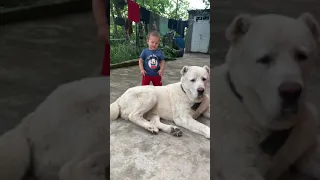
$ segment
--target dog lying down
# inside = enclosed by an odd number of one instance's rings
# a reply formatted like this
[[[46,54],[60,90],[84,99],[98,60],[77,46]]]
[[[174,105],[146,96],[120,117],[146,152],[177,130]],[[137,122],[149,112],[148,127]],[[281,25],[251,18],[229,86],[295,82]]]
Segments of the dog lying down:
[[[297,18],[292,18],[274,14],[254,16],[246,15],[240,15],[236,17],[226,30],[226,36],[231,45],[226,56],[226,64],[215,68],[211,72],[211,78],[215,85],[211,87],[211,94],[214,98],[210,100],[214,119],[211,123],[212,131],[212,148],[215,154],[213,163],[215,168],[214,180],[276,180],[293,166],[297,172],[320,180],[320,141],[317,112],[314,106],[307,102],[307,81],[310,69],[319,58],[318,53],[320,42],[320,29],[314,17],[308,13],[304,13]]]
[[[158,133],[159,129],[175,136],[182,136],[182,131],[177,127],[172,125],[168,125],[160,122],[160,118],[173,121],[177,125],[204,136],[210,139],[210,128],[196,120],[200,115],[204,115],[205,117],[210,118],[210,99],[206,92],[210,76],[210,70],[208,66],[201,67],[197,66],[184,66],[181,71],[181,78],[180,82],[171,84],[164,86],[138,86],[130,88],[114,102],[110,106],[110,119],[115,120],[120,116],[122,119],[129,120],[138,125],[153,133]]]

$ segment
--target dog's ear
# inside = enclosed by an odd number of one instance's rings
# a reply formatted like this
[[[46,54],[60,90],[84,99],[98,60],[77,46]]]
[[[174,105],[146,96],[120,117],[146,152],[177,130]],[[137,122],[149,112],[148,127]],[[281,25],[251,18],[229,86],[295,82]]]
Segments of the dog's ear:
[[[188,66],[184,66],[181,70],[180,72],[182,76],[183,75],[188,71],[189,67]]]
[[[210,68],[206,65],[202,67],[208,72],[209,75],[210,73]]]
[[[250,27],[251,23],[251,16],[247,14],[241,14],[234,18],[232,22],[226,30],[226,37],[229,42],[234,43],[242,37],[247,33]]]
[[[303,22],[310,30],[312,34],[317,42],[318,43],[320,43],[320,30],[319,25],[315,18],[314,17],[314,16],[309,13],[305,13],[301,14],[298,18],[298,20]]]

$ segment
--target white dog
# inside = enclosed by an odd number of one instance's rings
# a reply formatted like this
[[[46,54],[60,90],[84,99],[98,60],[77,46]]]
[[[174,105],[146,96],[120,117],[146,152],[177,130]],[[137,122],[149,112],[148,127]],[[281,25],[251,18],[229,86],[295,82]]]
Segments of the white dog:
[[[210,118],[209,97],[206,93],[207,86],[210,76],[210,70],[208,66],[201,67],[195,66],[186,66],[182,68],[181,73],[182,77],[180,82],[163,86],[137,86],[129,89],[113,103],[110,106],[110,119],[113,120],[119,117],[119,114],[122,119],[129,120],[154,133],[158,133],[159,129],[176,136],[181,136],[182,132],[178,127],[161,123],[160,118],[167,120],[173,120],[176,125],[180,126],[209,138],[210,138],[210,128],[194,119],[198,118],[202,113],[205,117]]]
[[[278,149],[289,149],[282,146],[290,134],[291,129],[296,127],[297,123],[296,117],[304,106],[314,113],[308,121],[316,125],[317,121],[316,109],[305,101],[306,87],[306,80],[309,73],[309,69],[317,58],[317,51],[319,47],[320,33],[318,24],[311,14],[305,13],[296,19],[277,15],[263,15],[259,16],[241,15],[237,16],[227,29],[226,35],[231,45],[226,58],[226,64],[212,70],[211,77],[214,84],[211,89],[211,100],[212,112],[215,119],[212,123],[213,143],[216,179],[227,180],[275,180],[280,175],[265,178],[275,155],[290,165],[294,164],[298,171],[320,180],[320,151],[319,146],[310,146],[317,143],[313,140],[305,139],[308,144],[297,138],[297,148],[302,148],[310,150],[300,152],[293,157],[288,157],[284,154],[279,155]],[[309,126],[311,132],[318,128],[314,126]],[[298,137],[304,137],[303,133]]]

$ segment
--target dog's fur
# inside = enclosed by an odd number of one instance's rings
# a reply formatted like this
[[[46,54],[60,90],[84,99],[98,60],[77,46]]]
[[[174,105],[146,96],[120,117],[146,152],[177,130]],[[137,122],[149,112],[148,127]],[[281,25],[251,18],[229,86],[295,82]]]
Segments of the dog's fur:
[[[305,96],[307,86],[306,82],[310,69],[318,57],[317,51],[319,47],[320,33],[318,24],[311,14],[305,13],[296,19],[278,15],[263,15],[259,16],[241,15],[237,16],[227,29],[226,36],[231,45],[226,58],[226,64],[211,71],[211,77],[215,85],[211,87],[211,103],[214,120],[212,125],[215,172],[215,178],[222,180],[276,180],[292,163],[301,172],[316,178],[320,180],[320,158],[319,135],[317,144],[313,138],[316,134],[317,115],[314,107],[307,102]],[[297,118],[293,111],[288,111],[283,105],[283,100],[278,93],[281,85],[288,82],[298,84],[302,90],[296,109],[299,115],[304,107],[308,113],[304,113],[304,117]],[[259,148],[259,144],[268,136],[271,130],[283,130],[289,128],[294,128],[290,136],[273,158],[265,153]],[[275,170],[273,165],[279,165],[282,171]],[[312,131],[310,135],[304,134],[308,129]],[[291,152],[289,147],[298,149]],[[226,78],[229,73],[230,80]]]
[[[20,124],[0,137],[0,180],[21,180],[27,171],[31,169],[36,177],[40,180],[105,180],[107,175],[106,170],[109,170],[109,154],[107,154],[109,147],[109,133],[108,128],[109,110],[109,78],[90,78],[62,85],[47,97],[44,102],[40,104],[34,112],[22,120]]]
[[[181,136],[182,132],[178,127],[161,123],[159,118],[174,121],[175,124],[202,135],[210,139],[210,128],[194,119],[198,118],[202,113],[205,117],[210,118],[209,97],[205,92],[210,76],[210,70],[208,66],[201,67],[195,66],[184,66],[181,71],[182,76],[180,82],[163,86],[138,86],[130,88],[114,102],[110,106],[110,119],[114,120],[120,116],[122,119],[129,120],[154,133],[158,133],[159,129],[176,136]],[[197,110],[192,110],[191,108],[194,103],[201,103],[200,106]],[[199,88],[205,90],[201,94],[197,91]]]

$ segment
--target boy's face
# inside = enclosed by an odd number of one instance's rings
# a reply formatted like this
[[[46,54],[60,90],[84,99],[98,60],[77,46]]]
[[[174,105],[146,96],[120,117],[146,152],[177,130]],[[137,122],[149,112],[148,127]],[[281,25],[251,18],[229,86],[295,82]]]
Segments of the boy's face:
[[[156,37],[151,35],[151,37],[150,35],[147,41],[148,46],[150,50],[156,50],[158,48],[160,39],[158,38],[160,37]]]

